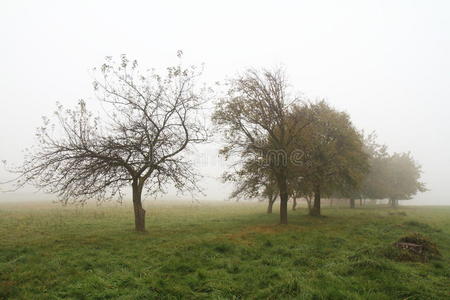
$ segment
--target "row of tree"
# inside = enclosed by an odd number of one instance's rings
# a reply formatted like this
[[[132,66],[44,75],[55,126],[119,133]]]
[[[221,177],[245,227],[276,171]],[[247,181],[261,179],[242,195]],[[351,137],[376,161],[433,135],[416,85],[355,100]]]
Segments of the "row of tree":
[[[85,100],[80,100],[76,109],[66,109],[59,104],[53,118],[44,118],[44,123],[37,131],[38,145],[27,150],[23,165],[8,168],[17,175],[14,181],[17,189],[29,183],[47,192],[57,194],[63,203],[83,203],[92,198],[101,201],[124,196],[124,189],[131,185],[136,231],[145,231],[145,212],[142,203],[143,191],[150,194],[163,193],[171,186],[182,192],[194,192],[198,190],[198,174],[185,153],[192,145],[207,142],[211,136],[204,118],[204,104],[209,98],[210,89],[197,85],[199,73],[195,67],[184,68],[181,64],[167,69],[164,75],[151,70],[141,71],[136,61],[130,61],[123,55],[117,63],[110,58],[95,72],[94,87],[106,113],[102,119],[93,115],[88,109]],[[268,197],[270,210],[275,199],[280,198],[280,223],[287,224],[287,205],[289,197],[310,199],[311,215],[320,215],[320,201],[323,196],[340,195],[354,199],[360,197],[375,199],[389,198],[394,202],[407,198],[425,187],[419,182],[420,170],[409,154],[386,155],[385,147],[377,146],[370,136],[365,142],[362,135],[355,129],[346,113],[337,111],[324,102],[308,103],[290,96],[283,70],[267,71],[250,70],[230,81],[227,96],[219,100],[212,118],[226,140],[226,146],[220,151],[227,158],[240,157],[224,177],[236,183],[235,197]]]
[[[231,197],[260,197],[268,199],[268,213],[272,212],[272,206],[279,195],[280,201],[280,224],[287,224],[287,207],[289,198],[293,199],[295,208],[297,198],[305,198],[308,204],[310,215],[317,216],[321,214],[321,198],[326,197],[348,198],[353,208],[355,199],[389,199],[393,206],[397,205],[398,200],[409,199],[419,191],[425,191],[425,185],[419,181],[421,172],[420,167],[413,159],[409,153],[396,153],[389,155],[385,147],[376,143],[374,134],[365,136],[354,127],[347,114],[333,108],[324,101],[312,103],[303,101],[290,96],[284,72],[280,70],[270,71],[249,70],[231,81],[228,96],[218,102],[213,118],[225,137],[226,145],[221,151],[226,157],[239,156],[239,160],[234,163],[232,171],[225,174],[224,179],[235,183],[235,189]]]

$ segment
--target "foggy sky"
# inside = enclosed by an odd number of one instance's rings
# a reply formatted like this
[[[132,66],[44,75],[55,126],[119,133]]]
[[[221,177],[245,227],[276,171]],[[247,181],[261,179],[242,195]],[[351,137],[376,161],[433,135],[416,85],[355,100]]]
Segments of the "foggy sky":
[[[271,67],[281,65],[285,67],[293,87],[311,99],[325,98],[333,106],[349,113],[356,127],[367,132],[376,131],[380,142],[388,145],[390,152],[410,151],[423,168],[423,179],[431,191],[418,195],[406,204],[450,204],[448,171],[450,164],[450,1],[186,1],[2,1],[0,5],[0,57],[2,61],[0,75],[0,159],[20,164],[23,149],[33,144],[35,128],[41,124],[41,115],[52,115],[57,101],[72,108],[80,98],[86,99],[90,107],[95,107],[90,69],[101,64],[105,56],[118,56],[124,53],[146,67],[162,67],[176,63],[176,50],[183,49],[186,64],[205,64],[204,78],[209,82],[220,81],[248,67]],[[201,163],[206,199],[227,199],[230,187],[215,179],[225,167],[217,158],[217,144],[211,144],[198,150],[205,154]],[[20,197],[33,198],[49,196],[36,194],[29,188],[14,194],[0,193],[0,201]],[[0,170],[0,182],[12,177]]]

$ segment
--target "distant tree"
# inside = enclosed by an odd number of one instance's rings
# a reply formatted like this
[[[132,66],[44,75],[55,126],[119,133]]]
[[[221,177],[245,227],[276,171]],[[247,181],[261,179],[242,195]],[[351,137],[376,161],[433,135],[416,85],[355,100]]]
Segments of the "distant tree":
[[[338,196],[343,196],[350,199],[350,207],[354,207],[354,198],[375,200],[388,199],[393,207],[398,206],[398,200],[405,200],[410,199],[418,192],[423,192],[427,190],[424,183],[420,182],[421,168],[413,159],[410,153],[399,153],[389,154],[385,145],[377,143],[375,132],[364,137],[364,150],[368,156],[369,168],[363,179],[362,184],[356,187],[348,187]]]
[[[299,109],[307,112],[314,121],[311,125],[304,129],[298,137],[299,141],[298,145],[304,152],[304,164],[301,168],[299,182],[299,190],[304,189],[303,193],[307,196],[313,194],[314,198],[313,203],[310,207],[310,215],[317,216],[321,214],[321,199],[323,195],[331,195],[334,193],[344,193],[349,190],[355,190],[361,183],[367,170],[367,155],[364,151],[362,138],[351,122],[349,117],[346,113],[338,111],[331,107],[324,101],[316,102]],[[306,113],[298,111],[303,115]]]
[[[421,167],[413,158],[409,152],[407,153],[395,153],[388,158],[386,164],[386,175],[387,197],[393,207],[397,206],[399,200],[408,200],[410,199],[419,192],[425,192],[427,189],[424,183],[419,181],[421,176]]]
[[[363,199],[386,199],[386,174],[384,173],[386,170],[385,166],[388,155],[386,146],[378,143],[376,140],[377,136],[374,132],[367,135],[361,132],[364,144],[363,148],[368,158],[368,168],[361,183],[356,186],[354,185],[343,185],[339,192],[333,194],[334,198],[349,199],[350,208],[355,208],[355,200],[359,199],[361,203]]]
[[[364,137],[364,148],[369,157],[369,170],[364,179],[359,191],[362,198],[367,199],[378,200],[387,198],[387,190],[388,186],[387,177],[387,171],[389,154],[388,154],[386,145],[379,144],[376,140],[377,136],[374,132]]]
[[[109,115],[109,120],[104,122],[88,111],[85,101],[80,100],[76,109],[64,109],[60,104],[55,114],[55,123],[46,118],[43,126],[39,128],[37,135],[39,144],[27,153],[23,165],[13,170],[17,175],[17,189],[28,183],[48,192],[57,194],[63,203],[84,203],[90,198],[102,201],[123,196],[123,189],[131,184],[135,219],[135,230],[145,232],[145,212],[143,208],[141,198],[143,190],[152,193],[163,193],[167,185],[174,185],[178,190],[193,192],[198,190],[197,182],[198,176],[190,162],[181,154],[193,144],[205,142],[209,136],[199,117],[204,100],[205,90],[196,86],[196,79],[199,74],[194,67],[184,68],[180,65],[167,68],[167,74],[163,76],[157,74],[153,71],[140,72],[136,61],[130,61],[123,55],[117,64],[109,57],[97,72],[101,75],[93,82],[100,100]]]
[[[296,150],[295,143],[295,137],[301,129],[307,126],[308,122],[302,119],[292,120],[291,110],[299,100],[288,95],[288,86],[284,72],[279,69],[272,71],[264,70],[260,71],[252,69],[230,81],[228,95],[217,103],[213,119],[225,137],[226,145],[222,150],[225,157],[236,156],[245,161],[250,157],[262,157],[262,163],[266,164],[275,180],[280,197],[280,224],[288,224],[287,205],[289,195],[288,186],[289,178],[293,176],[295,170],[291,159]]]

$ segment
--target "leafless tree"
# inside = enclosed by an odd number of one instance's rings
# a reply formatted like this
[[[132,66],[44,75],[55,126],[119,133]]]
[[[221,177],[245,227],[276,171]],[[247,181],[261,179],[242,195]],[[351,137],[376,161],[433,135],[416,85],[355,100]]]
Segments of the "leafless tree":
[[[149,193],[164,193],[168,185],[174,185],[181,192],[194,192],[199,190],[197,184],[198,176],[189,160],[183,155],[193,144],[206,142],[209,136],[202,119],[202,106],[208,91],[203,86],[198,87],[196,83],[199,73],[195,67],[184,68],[180,65],[167,68],[167,73],[163,77],[153,70],[140,72],[136,61],[129,61],[124,54],[118,63],[108,57],[100,69],[94,69],[94,87],[108,117],[96,117],[88,111],[85,101],[80,100],[76,109],[66,109],[59,105],[53,120],[45,118],[43,126],[39,128],[37,135],[39,141],[37,146],[28,151],[22,165],[13,169],[17,176],[17,189],[29,182],[43,191],[57,194],[63,203],[85,203],[90,197],[100,201],[123,197],[123,190],[131,184],[135,219],[135,230],[145,232],[145,212],[141,199],[143,190]]]

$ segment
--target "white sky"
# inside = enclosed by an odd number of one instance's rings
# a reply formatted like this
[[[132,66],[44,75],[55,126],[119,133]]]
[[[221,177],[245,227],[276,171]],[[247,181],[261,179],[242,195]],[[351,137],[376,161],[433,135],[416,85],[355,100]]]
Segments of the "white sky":
[[[125,53],[147,67],[161,67],[175,63],[177,49],[183,49],[185,62],[191,64],[206,63],[205,79],[211,82],[224,79],[249,66],[264,67],[285,65],[294,88],[313,98],[326,98],[332,105],[349,113],[358,128],[377,132],[380,142],[387,144],[391,151],[410,151],[423,167],[423,179],[432,191],[417,196],[410,204],[449,204],[450,126],[450,1],[183,1],[32,1],[2,0],[0,4],[0,57],[2,61],[0,75],[0,160],[19,163],[22,156],[21,150],[33,144],[35,128],[41,124],[41,116],[52,114],[57,100],[67,106],[73,106],[79,98],[94,101],[89,69],[102,63],[105,56]],[[209,199],[225,199],[230,189],[212,178],[220,175],[222,169],[210,158],[209,164],[201,168],[207,177],[202,184]],[[31,189],[26,189],[17,194],[0,194],[0,201],[20,196],[29,198],[42,197],[33,193]],[[213,159],[217,147],[213,144],[205,149]],[[0,170],[0,182],[10,176]]]

